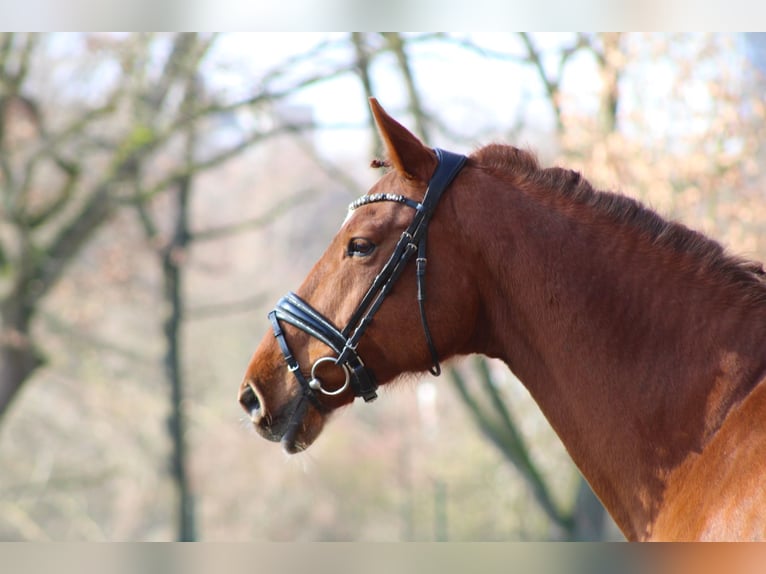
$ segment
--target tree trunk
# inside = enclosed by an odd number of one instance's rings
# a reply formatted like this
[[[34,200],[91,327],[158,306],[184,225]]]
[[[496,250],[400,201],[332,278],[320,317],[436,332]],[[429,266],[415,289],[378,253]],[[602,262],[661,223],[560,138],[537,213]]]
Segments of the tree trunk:
[[[575,506],[573,512],[573,522],[568,539],[572,541],[600,541],[605,539],[606,511],[603,505],[592,490],[588,482],[581,477],[576,499]]]
[[[36,350],[32,347],[27,334],[12,328],[10,329],[4,328],[2,334],[3,341],[0,345],[0,420],[4,417],[17,393],[28,378],[43,362]]]
[[[186,422],[183,407],[183,379],[181,354],[181,333],[183,317],[183,277],[182,270],[184,255],[189,243],[188,220],[188,206],[191,187],[191,176],[182,179],[178,184],[177,197],[176,229],[172,240],[162,254],[162,262],[164,294],[168,314],[164,322],[164,331],[166,340],[165,367],[167,379],[170,385],[170,397],[171,407],[168,424],[172,445],[172,476],[177,488],[178,500],[177,529],[179,541],[195,541],[196,535],[194,501],[187,470],[187,451],[185,437]]]
[[[620,47],[621,33],[606,33],[601,35],[602,45],[602,51],[598,59],[602,83],[601,98],[599,116],[602,132],[608,134],[617,131],[618,125],[619,84],[622,67],[621,60],[622,56]]]
[[[32,313],[26,304],[23,296],[12,294],[4,301],[0,310],[0,318],[2,322],[0,326],[0,421],[6,413],[11,403],[26,380],[37,368],[43,364],[42,356],[35,347],[30,337],[30,325]]]

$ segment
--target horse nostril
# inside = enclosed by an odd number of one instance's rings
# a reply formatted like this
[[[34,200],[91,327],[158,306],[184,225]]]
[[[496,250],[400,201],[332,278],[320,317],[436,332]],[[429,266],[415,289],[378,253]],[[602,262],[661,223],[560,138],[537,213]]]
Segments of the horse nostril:
[[[255,417],[259,413],[261,406],[257,396],[250,384],[247,384],[241,392],[240,394],[239,401],[243,408],[251,417]]]

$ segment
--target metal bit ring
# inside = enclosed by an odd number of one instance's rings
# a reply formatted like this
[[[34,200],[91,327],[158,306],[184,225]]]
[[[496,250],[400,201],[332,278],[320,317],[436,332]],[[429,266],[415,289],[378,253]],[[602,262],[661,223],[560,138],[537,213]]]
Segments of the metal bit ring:
[[[335,357],[322,357],[313,364],[311,371],[311,378],[308,384],[311,389],[318,391],[328,396],[336,396],[343,392],[348,388],[350,381],[350,373],[349,368],[345,365],[337,365]],[[323,388],[321,380],[315,376],[315,370],[319,364],[330,361],[343,369],[345,376],[345,382],[339,389],[332,391],[327,390]]]

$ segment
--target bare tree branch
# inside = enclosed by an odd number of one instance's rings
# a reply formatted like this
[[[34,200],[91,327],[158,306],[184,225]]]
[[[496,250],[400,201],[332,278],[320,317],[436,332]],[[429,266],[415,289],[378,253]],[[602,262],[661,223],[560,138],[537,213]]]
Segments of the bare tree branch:
[[[372,80],[370,68],[370,56],[368,47],[365,41],[366,33],[360,32],[353,32],[351,35],[351,41],[354,48],[356,60],[356,71],[362,84],[366,99],[368,100],[375,95]],[[374,116],[370,107],[366,105],[368,122],[372,136],[372,156],[374,157],[382,155],[382,144],[379,137],[376,134],[376,126]]]
[[[45,223],[50,218],[60,212],[63,207],[70,201],[79,182],[81,173],[79,164],[69,164],[62,161],[56,163],[65,173],[65,180],[61,185],[54,198],[45,206],[36,210],[34,213],[30,211],[20,214],[31,230]]]
[[[0,82],[4,83],[8,73],[7,66],[15,35],[14,33],[2,33],[0,36]]]
[[[494,413],[486,412],[472,396],[462,375],[454,367],[449,369],[450,378],[464,403],[482,432],[518,470],[531,489],[539,505],[554,523],[567,532],[573,525],[573,518],[561,512],[553,500],[548,487],[530,458],[528,450],[502,399],[498,395],[497,388],[488,370],[485,359],[477,357],[474,364],[482,382],[482,387],[489,395]]]
[[[523,32],[518,34],[526,47],[528,60],[535,68],[542,83],[554,113],[557,130],[561,134],[564,130],[564,126],[560,98],[560,90],[559,79],[554,79],[549,76],[542,61],[542,55],[535,45],[529,33]]]
[[[187,319],[192,320],[219,319],[228,315],[239,314],[251,311],[264,303],[266,297],[262,294],[240,300],[194,306],[187,309]]]
[[[436,34],[427,39],[437,39],[446,44],[451,44],[472,52],[483,58],[510,62],[522,64],[528,63],[528,58],[523,55],[513,53],[494,50],[479,45],[467,38],[462,38],[449,34],[440,33]]]
[[[296,142],[303,150],[317,165],[321,169],[333,180],[342,184],[348,191],[351,197],[355,197],[359,195],[364,188],[350,173],[333,162],[324,157],[320,156],[315,147],[301,138],[296,138]]]
[[[315,191],[311,189],[305,189],[279,202],[267,212],[251,219],[228,225],[200,230],[195,232],[191,232],[191,236],[194,241],[207,241],[216,240],[260,228],[270,223],[275,219],[284,213],[293,208],[298,204],[316,195]]]
[[[117,108],[118,100],[122,95],[119,90],[114,90],[111,96],[106,104],[97,108],[85,110],[81,115],[70,122],[61,130],[53,134],[49,133],[46,128],[41,131],[41,143],[28,162],[27,174],[21,187],[28,187],[28,182],[31,178],[30,172],[42,158],[47,157],[60,158],[61,149],[68,140],[75,136],[80,136],[94,123],[114,113]]]
[[[425,120],[425,115],[421,113],[424,108],[418,91],[415,85],[415,81],[405,49],[405,43],[401,34],[395,32],[391,33],[383,33],[391,50],[394,54],[403,77],[410,104],[410,109],[414,114],[416,130],[419,136],[426,141],[430,139]]]
[[[302,53],[290,56],[281,62],[270,71],[264,74],[259,82],[261,90],[265,90],[267,86],[277,83],[281,78],[290,73],[297,67],[308,61],[324,57],[328,50],[341,46],[345,43],[345,38],[329,38],[322,41],[307,51]]]
[[[147,369],[145,371],[156,370],[155,359],[137,350],[129,348],[119,343],[108,340],[101,336],[96,336],[88,330],[82,329],[63,320],[52,312],[42,311],[38,313],[46,328],[56,335],[81,347],[111,354],[129,360],[131,364],[138,368]]]

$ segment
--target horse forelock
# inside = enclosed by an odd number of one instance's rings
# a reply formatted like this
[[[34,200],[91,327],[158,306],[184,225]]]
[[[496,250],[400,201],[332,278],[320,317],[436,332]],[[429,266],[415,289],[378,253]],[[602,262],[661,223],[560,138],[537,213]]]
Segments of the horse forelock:
[[[761,263],[728,254],[720,243],[680,223],[666,219],[636,199],[617,193],[595,189],[579,172],[558,167],[542,168],[536,156],[531,152],[507,145],[491,144],[478,149],[470,158],[486,171],[525,192],[541,198],[552,206],[581,207],[585,209],[570,209],[570,213],[601,217],[616,224],[616,228],[629,232],[642,234],[652,245],[682,253],[696,261],[704,269],[727,283],[745,288],[747,292],[745,299],[760,305],[766,305],[766,273]]]

